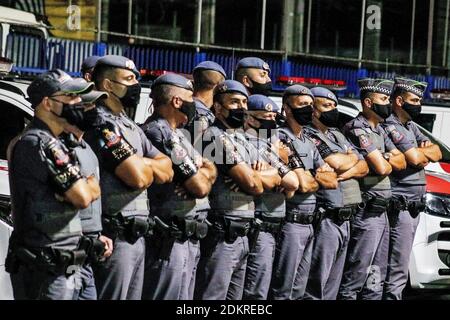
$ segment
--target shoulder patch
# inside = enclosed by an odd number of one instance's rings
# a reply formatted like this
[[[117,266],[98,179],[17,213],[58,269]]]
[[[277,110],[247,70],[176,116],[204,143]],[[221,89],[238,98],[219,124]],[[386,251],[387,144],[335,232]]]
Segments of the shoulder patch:
[[[390,131],[391,137],[393,142],[396,143],[400,142],[404,137],[404,136],[400,131],[395,128]]]
[[[372,143],[369,138],[368,138],[366,134],[363,134],[359,135],[359,142],[361,147],[364,148],[368,148]]]
[[[116,134],[116,133],[112,131],[108,128],[105,128],[101,131],[104,138],[105,138],[106,144],[109,147],[115,145],[120,142],[121,138],[122,137]]]

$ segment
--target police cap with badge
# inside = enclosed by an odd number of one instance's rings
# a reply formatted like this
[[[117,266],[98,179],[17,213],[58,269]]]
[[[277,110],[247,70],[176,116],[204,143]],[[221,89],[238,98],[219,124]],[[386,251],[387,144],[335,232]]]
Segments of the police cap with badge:
[[[96,77],[96,71],[98,71],[102,66],[106,66],[118,68],[128,70],[133,72],[137,79],[140,75],[140,74],[136,67],[134,62],[128,58],[123,56],[117,55],[106,55],[97,60],[97,61],[94,68],[93,75],[94,80]]]
[[[395,78],[394,81],[394,86],[393,91],[396,92],[397,90],[401,90],[405,92],[409,92],[414,94],[418,96],[420,98],[422,98],[426,89],[428,85],[428,83],[426,82],[422,82],[410,79],[402,78]]]
[[[245,68],[252,68],[261,69],[266,71],[270,73],[270,68],[268,64],[263,60],[257,57],[247,57],[238,61],[237,65],[236,66],[236,70],[237,70]]]
[[[390,96],[392,92],[394,81],[385,79],[378,79],[366,78],[364,79],[360,79],[358,80],[358,84],[360,91],[360,95],[362,96],[368,93],[375,93],[384,94]]]

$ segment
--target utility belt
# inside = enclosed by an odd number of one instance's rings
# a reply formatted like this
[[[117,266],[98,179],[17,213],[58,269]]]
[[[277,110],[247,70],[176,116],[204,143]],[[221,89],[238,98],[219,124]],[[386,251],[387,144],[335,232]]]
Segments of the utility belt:
[[[86,253],[87,257],[85,262],[91,264],[97,264],[105,261],[105,258],[103,257],[105,250],[105,246],[103,242],[96,238],[87,236],[85,236],[80,240],[79,249],[83,249]]]
[[[212,230],[214,230],[216,233],[223,234],[226,242],[233,243],[238,237],[242,237],[247,236],[251,229],[252,225],[254,219],[246,218],[241,218],[236,220],[225,217],[227,216],[214,215],[210,215],[207,220]]]
[[[255,212],[255,219],[252,220],[251,224],[251,228],[248,234],[250,253],[255,249],[257,240],[260,232],[264,232],[272,234],[276,239],[281,232],[284,222],[284,218],[273,218],[265,217],[259,212]]]
[[[289,212],[291,213],[286,213],[285,221],[291,223],[297,223],[305,225],[309,225],[314,223],[316,218],[316,213],[314,212],[307,213],[299,212]]]
[[[337,224],[341,224],[346,221],[349,221],[356,212],[358,206],[357,205],[353,205],[351,206],[347,206],[339,208],[334,208],[322,209],[323,211],[323,216],[331,219]]]
[[[84,249],[82,244],[80,242],[80,247],[75,250],[65,250],[48,247],[44,248],[28,248],[17,243],[11,238],[7,257],[5,261],[5,270],[11,274],[17,273],[21,265],[31,269],[34,269],[43,272],[47,272],[54,275],[64,275],[68,277],[76,272],[88,259],[88,254]]]
[[[362,198],[363,202],[359,205],[360,208],[364,208],[366,211],[377,214],[381,214],[386,211],[389,205],[390,199],[379,197],[374,196],[367,193],[363,193]]]
[[[152,238],[155,243],[155,247],[159,248],[159,258],[163,260],[168,260],[174,244],[177,241],[183,242],[189,239],[198,240],[205,238],[208,232],[208,223],[205,221],[198,220],[193,217],[184,217],[184,218],[173,216],[168,224],[160,218],[156,216],[154,217],[155,223],[155,231]]]
[[[102,233],[114,241],[117,237],[122,236],[128,243],[133,244],[141,237],[151,235],[153,231],[155,224],[154,219],[150,216],[145,217],[141,216],[132,216],[124,218],[120,214],[116,216],[103,216],[102,219],[103,230]]]
[[[391,215],[398,215],[400,211],[407,210],[413,218],[416,218],[425,208],[426,207],[424,198],[422,197],[420,200],[412,201],[407,200],[404,196],[400,196],[402,197],[392,197],[390,200],[388,210],[388,214]]]

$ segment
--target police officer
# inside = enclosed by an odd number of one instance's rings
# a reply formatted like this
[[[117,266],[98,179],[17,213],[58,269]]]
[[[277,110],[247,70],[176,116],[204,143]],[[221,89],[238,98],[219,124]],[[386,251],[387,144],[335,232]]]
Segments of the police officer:
[[[351,226],[351,237],[349,243],[345,269],[339,291],[338,298],[347,300],[360,298],[373,300],[381,299],[387,264],[389,232],[386,210],[391,194],[391,187],[388,175],[394,170],[403,170],[406,166],[405,158],[388,137],[379,124],[389,115],[390,111],[389,97],[392,91],[393,81],[380,79],[362,79],[358,81],[360,89],[360,97],[363,110],[357,117],[346,124],[343,131],[358,152],[363,155],[370,168],[369,175],[359,180],[363,202],[354,217]]]
[[[385,286],[384,299],[402,299],[402,292],[407,282],[409,261],[416,229],[419,221],[419,213],[425,208],[424,199],[426,184],[424,168],[430,161],[434,162],[440,160],[442,156],[440,149],[421,133],[414,122],[421,110],[421,102],[427,83],[396,77],[393,92],[391,96],[393,112],[382,125],[385,130],[395,145],[404,155],[408,166],[404,171],[393,172],[391,176],[392,194],[391,205],[388,212],[390,227],[389,261]]]
[[[260,58],[254,57],[247,57],[238,61],[236,68],[235,76],[236,80],[242,83],[245,87],[249,95],[256,94],[261,94],[267,96],[272,88],[272,84],[270,76],[270,68],[268,64]]]
[[[361,194],[358,182],[355,178],[360,178],[366,175],[369,169],[364,159],[350,144],[343,134],[337,128],[338,122],[337,97],[329,90],[318,86],[310,90],[314,96],[314,105],[312,111],[312,122],[304,128],[305,135],[309,137],[315,144],[325,162],[337,172],[339,183],[337,189],[328,189],[320,188],[317,193],[317,206],[316,210],[320,216],[320,221],[316,230],[311,263],[311,268],[304,299],[336,300],[343,271],[350,234],[350,218],[356,211],[358,204],[362,202]]]
[[[224,81],[226,77],[226,72],[220,65],[212,61],[203,61],[194,67],[192,74],[194,81],[194,99],[196,110],[194,119],[185,127],[191,135],[191,140],[193,145],[196,146],[196,141],[200,143],[201,136],[206,129],[211,126],[215,119],[214,114],[211,108],[213,104],[213,92],[216,85]],[[200,149],[196,147],[197,151],[201,151],[201,146]]]
[[[333,189],[337,187],[336,173],[323,160],[313,142],[305,136],[303,126],[310,124],[312,116],[311,111],[314,97],[309,89],[302,86],[291,86],[286,89],[283,95],[283,112],[285,116],[287,126],[279,129],[279,138],[289,151],[288,162],[289,168],[296,173],[299,180],[299,189],[292,198],[286,200],[286,214],[285,223],[282,228],[279,244],[277,243],[271,288],[272,299],[302,299],[306,286],[310,268],[314,233],[312,224],[315,218],[316,197],[315,193],[320,186]]]
[[[86,58],[83,62],[81,66],[81,70],[82,79],[83,77],[86,81],[91,82],[92,80],[92,73],[96,63],[101,57],[96,55],[94,55]]]
[[[269,190],[265,189],[262,195],[255,197],[255,223],[249,236],[250,250],[247,263],[246,278],[244,290],[244,299],[255,300],[267,300],[271,279],[273,262],[275,253],[275,244],[280,233],[285,214],[285,193],[291,197],[298,188],[299,184],[296,173],[287,166],[287,154],[282,155],[279,142],[276,138],[275,130],[276,126],[275,117],[279,109],[278,105],[266,96],[256,94],[249,97],[247,116],[244,126],[248,140],[258,151],[261,162],[265,162],[276,168],[276,173],[281,179],[280,188]]]
[[[100,194],[100,187],[96,177],[86,174],[89,169],[87,162],[96,162],[89,155],[80,162],[78,154],[74,154],[60,137],[66,129],[74,109],[81,104],[79,94],[91,90],[93,85],[79,79],[73,79],[66,73],[57,69],[41,74],[30,85],[27,90],[32,106],[35,110],[34,118],[18,139],[13,140],[9,148],[9,170],[13,212],[14,230],[10,240],[10,247],[5,269],[12,274],[15,299],[37,299],[72,300],[78,299],[81,282],[80,268],[86,260],[86,251],[80,245],[82,238],[82,225],[80,217],[80,209],[91,207]]]
[[[266,186],[277,182],[275,176],[263,176],[264,171],[257,162],[257,152],[248,142],[243,133],[237,130],[243,127],[248,96],[245,87],[237,81],[227,80],[215,87],[214,100],[214,107],[216,119],[213,125],[207,129],[204,135],[204,156],[213,160],[218,169],[218,176],[209,195],[210,209],[207,221],[211,224],[206,238],[201,241],[201,257],[197,271],[197,282],[195,290],[195,299],[237,300],[242,298],[247,258],[249,250],[247,235],[254,217],[255,207],[253,196],[261,194]]]
[[[114,240],[114,252],[103,264],[97,266],[94,270],[99,299],[141,299],[144,273],[145,242],[143,236],[148,233],[150,227],[148,202],[146,189],[153,183],[164,183],[171,180],[173,173],[170,159],[154,148],[143,132],[124,112],[125,107],[132,109],[136,107],[139,101],[141,88],[136,78],[139,74],[133,62],[124,56],[107,55],[98,60],[94,69],[93,78],[97,89],[108,93],[108,98],[97,103],[97,107],[92,110],[98,115],[89,119],[95,119],[85,133],[85,138],[98,157],[101,171],[102,205],[102,214],[103,234]]]
[[[156,113],[151,118],[142,128],[146,135],[154,145],[172,159],[175,174],[173,182],[161,185],[153,185],[149,190],[149,197],[151,205],[151,213],[157,221],[157,227],[153,236],[149,239],[146,259],[145,286],[143,297],[149,299],[192,300],[195,282],[195,271],[200,256],[199,239],[206,237],[207,225],[204,219],[198,220],[196,201],[200,199],[207,201],[207,196],[217,176],[217,170],[212,162],[203,158],[194,149],[190,142],[179,129],[192,120],[195,114],[195,104],[193,100],[193,89],[191,81],[182,76],[174,74],[167,74],[157,78],[152,85],[151,95]]]

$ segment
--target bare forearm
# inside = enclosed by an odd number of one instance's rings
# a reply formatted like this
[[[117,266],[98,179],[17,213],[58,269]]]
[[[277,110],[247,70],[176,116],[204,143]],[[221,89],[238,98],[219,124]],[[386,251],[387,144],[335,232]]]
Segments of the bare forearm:
[[[153,172],[154,178],[155,183],[160,184],[168,183],[172,181],[174,173],[172,168],[172,164],[169,158],[168,157],[164,157],[164,158],[155,159],[147,158],[143,158],[146,165],[152,168]]]
[[[438,145],[430,145],[432,146],[418,148],[427,158],[428,159],[433,162],[436,162],[442,159],[442,154],[440,149]]]
[[[281,181],[281,177],[278,175],[278,171],[274,168],[270,168],[261,171],[257,171],[261,179],[263,186],[265,190],[270,190],[279,185],[280,185]]]
[[[346,180],[352,178],[360,178],[365,176],[368,174],[369,170],[367,163],[363,160],[359,160],[356,164],[356,165],[351,168],[343,173],[338,175],[339,180]]]

